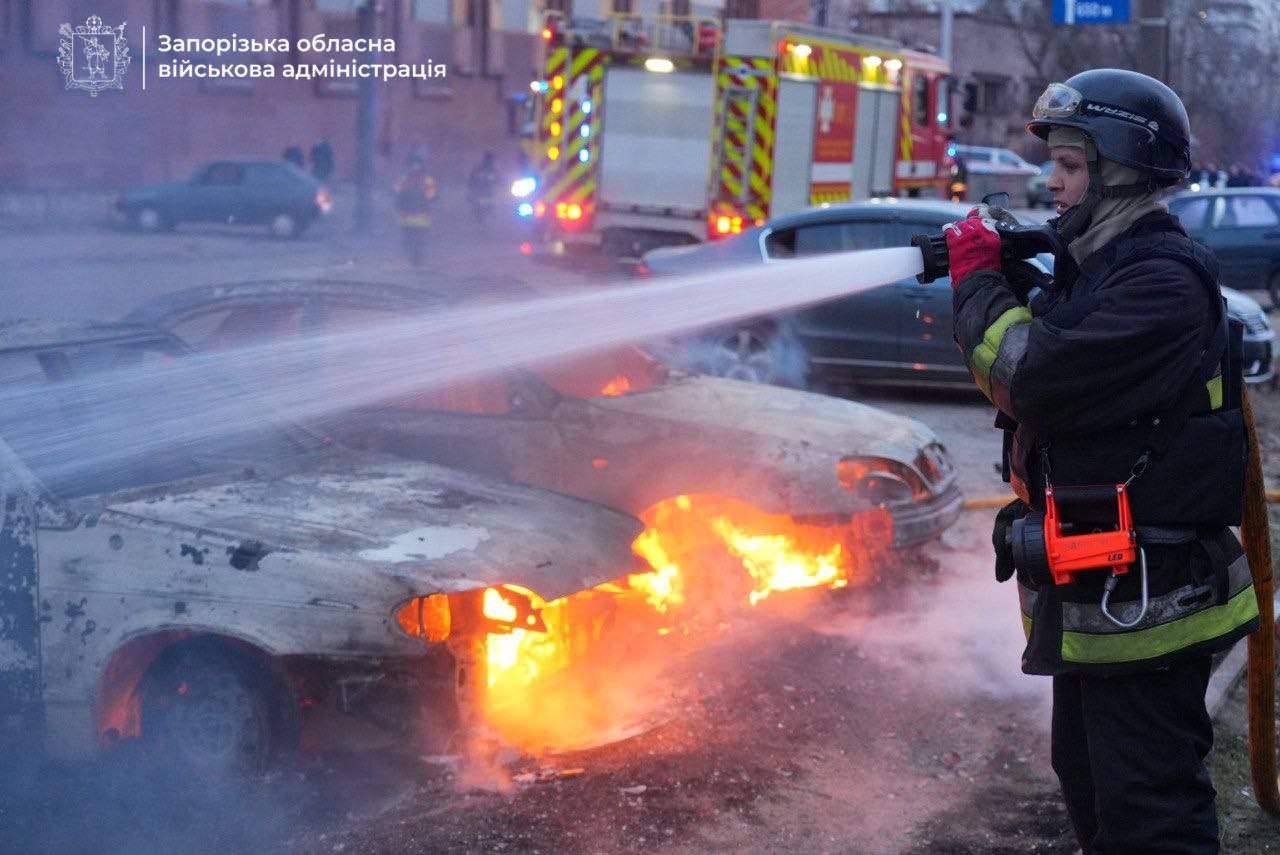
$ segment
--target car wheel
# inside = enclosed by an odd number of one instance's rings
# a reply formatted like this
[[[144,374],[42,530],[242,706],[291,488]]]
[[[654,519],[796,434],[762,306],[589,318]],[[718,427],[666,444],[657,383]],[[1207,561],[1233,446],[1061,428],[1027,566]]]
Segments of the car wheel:
[[[808,364],[807,356],[798,339],[784,327],[780,329],[762,326],[738,329],[712,342],[708,356],[704,356],[702,369],[711,375],[760,383],[804,388],[807,382]]]
[[[134,217],[134,221],[139,230],[149,233],[153,233],[167,230],[171,225],[167,219],[159,209],[150,206],[139,209]]]
[[[201,774],[253,774],[263,771],[272,753],[274,741],[270,705],[272,695],[270,677],[245,658],[220,645],[197,642],[181,644],[164,653],[144,678],[141,696],[141,737],[163,763]]]
[[[1280,309],[1280,271],[1276,271],[1272,273],[1268,283],[1268,290],[1271,302],[1271,309]]]
[[[283,212],[277,214],[271,219],[270,228],[273,235],[278,238],[287,239],[297,236],[300,232],[299,221],[291,214]]]

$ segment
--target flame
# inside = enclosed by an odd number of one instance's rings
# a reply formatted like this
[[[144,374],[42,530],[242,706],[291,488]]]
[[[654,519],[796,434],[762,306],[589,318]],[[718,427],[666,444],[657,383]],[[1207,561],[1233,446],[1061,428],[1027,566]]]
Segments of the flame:
[[[632,390],[632,385],[630,379],[625,375],[618,375],[606,382],[600,391],[600,396],[610,397],[614,397],[623,395]]]
[[[755,588],[748,595],[749,604],[754,606],[774,592],[816,587],[840,588],[849,584],[849,575],[841,544],[835,542],[826,553],[807,552],[797,547],[792,538],[784,535],[754,535],[743,532],[724,517],[717,517],[711,525],[724,540],[731,552],[742,560],[744,566],[756,583]]]
[[[891,522],[884,511],[823,524],[804,524],[787,515],[768,514],[743,502],[712,496],[679,496],[656,504],[642,516],[647,528],[632,545],[633,551],[653,569],[546,603],[534,593],[511,586],[484,590],[482,612],[488,622],[485,652],[488,685],[482,702],[484,721],[509,742],[531,752],[581,747],[601,733],[617,735],[621,719],[642,717],[661,693],[644,692],[637,681],[658,674],[671,663],[670,644],[689,643],[690,627],[713,625],[727,613],[754,607],[774,593],[809,588],[840,588],[869,579],[872,560],[891,539]]]
[[[628,579],[630,587],[643,593],[647,602],[658,612],[664,614],[671,608],[684,603],[683,583],[679,566],[666,554],[658,531],[650,529],[642,533],[633,544],[633,550],[654,568],[654,572],[631,575]]]

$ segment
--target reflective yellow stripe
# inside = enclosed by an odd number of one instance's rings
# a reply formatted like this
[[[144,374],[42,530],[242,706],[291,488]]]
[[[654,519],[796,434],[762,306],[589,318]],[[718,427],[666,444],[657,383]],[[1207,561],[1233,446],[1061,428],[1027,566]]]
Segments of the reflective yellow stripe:
[[[1222,376],[1218,375],[1208,381],[1206,385],[1210,400],[1210,405],[1212,410],[1220,409],[1223,405],[1223,389]]]
[[[1029,640],[1031,635],[1033,623],[1032,618],[1024,613],[1021,614],[1024,637]]]
[[[982,342],[973,351],[971,361],[976,380],[984,393],[990,396],[990,370],[998,356],[1002,340],[1010,327],[1018,323],[1028,323],[1033,319],[1028,307],[1018,306],[1007,310],[985,331]]]
[[[1248,586],[1224,605],[1212,607],[1183,618],[1136,632],[1105,634],[1093,634],[1065,631],[1062,636],[1062,657],[1064,661],[1086,664],[1100,664],[1130,662],[1152,659],[1228,634],[1258,616],[1257,598],[1253,586]],[[1024,615],[1024,624],[1031,623]]]

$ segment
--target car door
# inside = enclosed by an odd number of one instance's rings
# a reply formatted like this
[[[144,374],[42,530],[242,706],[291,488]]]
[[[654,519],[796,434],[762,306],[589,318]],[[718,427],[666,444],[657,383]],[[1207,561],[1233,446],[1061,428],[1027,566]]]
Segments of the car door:
[[[790,320],[805,346],[813,369],[839,373],[851,372],[865,379],[885,378],[901,372],[900,321],[903,282],[890,282],[876,288],[800,310]],[[831,253],[904,245],[910,241],[909,227],[897,218],[890,216],[883,219],[856,218],[815,222],[775,232],[765,238],[766,253],[772,258],[799,258]]]
[[[1280,215],[1264,195],[1243,194],[1217,196],[1212,212],[1208,243],[1218,257],[1223,281],[1233,287],[1244,289],[1266,288],[1273,257],[1280,253]]]
[[[244,167],[240,164],[229,162],[216,162],[208,165],[190,187],[188,204],[182,206],[181,218],[186,220],[223,223],[236,221],[239,199],[244,179]]]
[[[1191,237],[1207,245],[1206,233],[1208,229],[1208,219],[1216,197],[1203,195],[1174,198],[1169,203],[1169,212],[1177,217],[1183,227]]]
[[[900,281],[902,299],[900,304],[901,356],[906,373],[917,379],[938,382],[966,382],[969,378],[968,368],[954,340],[952,331],[953,303],[950,277],[943,277],[924,285],[913,278]],[[913,234],[936,233],[942,229],[943,223],[919,222],[911,225]]]

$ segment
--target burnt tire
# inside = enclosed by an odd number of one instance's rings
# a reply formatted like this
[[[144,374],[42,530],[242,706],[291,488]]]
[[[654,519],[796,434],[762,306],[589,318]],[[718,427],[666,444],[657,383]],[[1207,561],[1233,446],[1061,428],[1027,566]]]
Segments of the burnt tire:
[[[150,669],[142,682],[140,706],[142,739],[155,759],[176,769],[207,775],[251,775],[264,771],[278,743],[271,713],[273,696],[270,674],[246,655],[218,643],[199,641],[182,643],[165,652]]]

